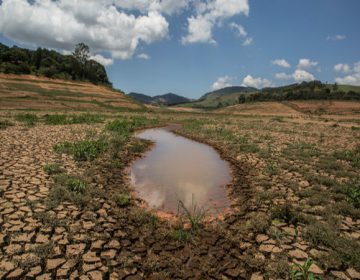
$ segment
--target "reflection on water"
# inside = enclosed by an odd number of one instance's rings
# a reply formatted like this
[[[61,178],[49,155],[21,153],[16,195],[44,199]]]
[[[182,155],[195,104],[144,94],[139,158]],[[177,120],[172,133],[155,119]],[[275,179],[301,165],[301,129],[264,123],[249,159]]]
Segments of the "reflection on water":
[[[155,146],[144,158],[137,161],[133,166],[131,172],[131,176],[132,184],[142,199],[148,202],[150,207],[160,210],[176,212],[179,200],[183,201],[186,207],[191,207],[194,201],[198,207],[202,207],[213,213],[229,206],[229,202],[226,196],[225,187],[231,180],[230,171],[228,164],[220,158],[219,154],[212,148],[208,146],[177,135],[165,129],[149,129],[136,135],[140,138],[155,141]]]

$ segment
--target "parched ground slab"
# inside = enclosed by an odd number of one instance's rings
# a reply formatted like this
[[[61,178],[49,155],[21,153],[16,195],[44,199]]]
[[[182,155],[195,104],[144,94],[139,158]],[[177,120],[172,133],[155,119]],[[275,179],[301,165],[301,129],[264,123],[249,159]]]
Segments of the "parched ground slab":
[[[336,263],[325,266],[320,262],[321,256],[332,257],[330,247],[312,243],[303,237],[308,225],[302,221],[283,221],[274,215],[273,208],[290,202],[296,211],[306,214],[309,219],[321,222],[326,220],[331,209],[338,209],[340,197],[327,194],[332,183],[324,178],[343,180],[357,171],[346,162],[336,166],[328,166],[321,159],[326,150],[353,150],[359,143],[359,131],[344,127],[319,127],[318,123],[309,121],[297,124],[265,118],[217,117],[206,115],[162,115],[163,120],[176,120],[185,124],[180,133],[209,144],[217,148],[223,156],[240,168],[246,166],[246,172],[237,174],[242,180],[234,182],[234,192],[247,188],[253,191],[247,201],[233,199],[234,214],[208,224],[187,241],[180,240],[177,226],[166,220],[158,221],[135,202],[119,209],[111,198],[112,191],[128,189],[122,169],[107,166],[105,162],[77,164],[71,157],[54,153],[53,146],[59,142],[84,140],[91,129],[101,131],[104,124],[85,125],[46,126],[42,124],[29,128],[17,123],[0,131],[1,142],[0,153],[0,279],[253,279],[289,279],[289,264],[302,263],[311,257],[317,262],[310,267],[312,272],[327,279],[360,279],[359,269],[353,265],[344,266]],[[54,208],[49,208],[47,202],[54,180],[42,170],[47,163],[60,162],[67,173],[85,176],[95,189],[101,190],[92,203],[83,208],[65,201]],[[338,219],[341,236],[358,243],[360,239],[360,219],[346,208],[330,214]],[[314,147],[313,142],[321,144]]]

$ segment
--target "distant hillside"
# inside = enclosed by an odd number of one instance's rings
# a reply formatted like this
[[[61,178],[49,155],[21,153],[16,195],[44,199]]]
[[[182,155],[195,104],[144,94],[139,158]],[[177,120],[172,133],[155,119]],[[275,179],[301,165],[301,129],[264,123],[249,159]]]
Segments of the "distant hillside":
[[[232,86],[231,87],[227,87],[217,90],[209,92],[205,94],[201,97],[200,96],[199,101],[207,99],[213,99],[219,97],[236,93],[247,93],[257,91],[258,89],[252,87]]]
[[[197,101],[182,105],[186,107],[201,108],[216,108],[233,105],[238,103],[238,99],[241,94],[249,94],[258,91],[258,89],[252,87],[232,86],[233,87],[228,87],[207,93],[200,97],[198,101]]]
[[[88,60],[85,53],[85,58],[82,62],[78,60],[72,55],[64,55],[52,50],[40,48],[34,51],[28,49],[20,48],[16,46],[10,47],[0,43],[0,72],[10,74],[30,74],[52,78],[68,80],[87,81],[97,84],[101,84],[111,86],[104,66],[93,60]]]
[[[252,88],[235,87],[227,88],[205,94],[197,101],[181,105],[183,107],[202,108],[209,109],[220,108],[245,103],[260,101],[277,101],[300,100],[360,100],[360,87],[356,86],[331,84],[324,84],[319,81],[314,81],[310,82],[306,82],[279,87],[270,88],[266,88],[259,90]]]
[[[8,74],[0,73],[0,109],[30,109],[51,111],[60,110],[64,110],[69,111],[73,110],[80,111],[117,111],[140,110],[145,109],[143,105],[135,101],[121,92],[113,89],[107,86],[102,86],[87,82],[72,81],[56,79],[52,79],[30,75]]]
[[[324,84],[319,81],[314,81],[310,82],[303,82],[299,84],[294,84],[286,86],[273,88],[265,88],[260,91],[253,93],[247,95],[243,94],[239,96],[238,103],[244,103],[258,101],[276,101],[299,100],[360,100],[360,87],[356,86],[343,85],[331,84]]]
[[[160,105],[164,105],[168,106],[175,105],[183,103],[186,103],[190,101],[190,99],[184,97],[173,93],[169,93],[152,97],[144,94],[138,93],[133,93],[133,92],[128,94],[128,97],[129,96],[140,102],[147,104]]]

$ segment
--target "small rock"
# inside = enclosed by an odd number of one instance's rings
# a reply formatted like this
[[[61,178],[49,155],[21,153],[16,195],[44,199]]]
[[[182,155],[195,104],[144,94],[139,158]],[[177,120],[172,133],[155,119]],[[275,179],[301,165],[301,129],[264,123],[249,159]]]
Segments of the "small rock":
[[[88,252],[87,253],[83,255],[83,259],[85,263],[93,263],[100,262],[101,260],[100,258],[96,256],[96,252],[90,251]]]
[[[346,271],[351,278],[354,279],[360,279],[360,273],[354,269],[352,268],[348,268]]]
[[[24,270],[20,268],[17,268],[6,277],[8,279],[19,279],[20,277],[24,272]]]
[[[47,260],[46,269],[46,271],[52,270],[57,268],[66,262],[66,260],[62,258],[57,258],[59,259],[51,259]]]
[[[250,280],[263,280],[264,278],[261,274],[260,272],[255,272],[257,273],[253,273],[251,276]]]
[[[38,266],[31,268],[29,272],[25,275],[29,278],[33,278],[38,275],[42,272],[42,270],[41,266]]]
[[[101,280],[103,279],[103,275],[101,271],[99,271],[95,270],[97,271],[92,271],[87,274],[91,280]]]
[[[289,256],[296,259],[306,259],[308,258],[308,254],[305,252],[299,249],[294,249],[296,250],[292,250],[288,252]]]
[[[86,246],[85,244],[76,244],[72,245],[67,245],[66,248],[66,255],[69,256],[77,256],[83,253],[84,250]]]
[[[101,252],[101,258],[106,259],[114,259],[114,258],[116,254],[116,250],[111,249],[111,250]]]
[[[274,245],[260,245],[259,249],[261,252],[265,252],[268,253],[272,252],[272,251],[274,247]]]
[[[269,239],[269,238],[268,236],[263,234],[260,234],[256,236],[256,241],[257,243],[261,243]]]
[[[324,274],[324,272],[320,267],[313,263],[310,268],[309,271],[315,274],[320,274],[320,275]]]
[[[348,278],[344,272],[338,271],[331,271],[331,274],[339,279],[346,280],[350,280],[350,278]]]

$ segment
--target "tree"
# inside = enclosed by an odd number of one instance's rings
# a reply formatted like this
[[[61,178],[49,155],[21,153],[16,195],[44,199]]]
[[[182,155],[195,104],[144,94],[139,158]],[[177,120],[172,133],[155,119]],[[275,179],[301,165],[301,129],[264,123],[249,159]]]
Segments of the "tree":
[[[80,64],[85,65],[89,58],[90,50],[88,46],[87,45],[83,43],[80,43],[76,45],[75,50],[72,54],[74,57]]]
[[[76,61],[79,63],[80,67],[80,77],[83,78],[85,77],[86,68],[86,64],[89,58],[90,49],[89,48],[86,44],[82,43],[80,43],[76,45],[75,50],[72,54]]]

